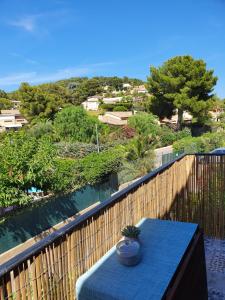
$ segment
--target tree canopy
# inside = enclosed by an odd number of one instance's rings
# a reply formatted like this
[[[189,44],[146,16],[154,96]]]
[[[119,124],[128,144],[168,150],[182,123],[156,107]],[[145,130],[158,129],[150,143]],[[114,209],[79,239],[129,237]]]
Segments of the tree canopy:
[[[191,113],[198,123],[203,123],[208,116],[208,112],[212,104],[213,90],[218,78],[213,75],[213,70],[206,70],[206,63],[202,60],[196,60],[189,56],[177,56],[167,61],[159,68],[151,67],[150,70],[150,75],[148,78],[147,86],[150,94],[152,94],[151,105],[152,111],[161,118],[165,117],[170,117],[176,108],[178,111],[178,122],[177,126],[179,129],[182,123],[183,111],[185,110]]]
[[[31,200],[27,194],[27,190],[33,186],[40,188],[45,191],[47,191],[50,183],[54,168],[54,164],[55,150],[53,145],[48,138],[37,139],[21,131],[20,132],[7,134],[3,141],[1,141],[0,148],[0,206],[6,206],[16,204],[23,204]]]
[[[95,141],[96,137],[96,130],[95,125],[98,124],[101,126],[98,121],[97,118],[87,115],[86,111],[81,107],[70,106],[65,108],[57,114],[56,119],[55,117],[54,125],[56,132],[61,140],[87,142]]]
[[[63,99],[62,99],[61,95],[54,92],[48,91],[38,86],[31,86],[27,83],[22,83],[18,91],[13,94],[17,99],[21,101],[20,109],[23,114],[28,120],[39,119],[53,119],[55,113],[59,111],[63,103]]]
[[[22,83],[19,88],[19,89],[8,94],[1,90],[0,91],[0,108],[8,108],[9,102],[5,99],[14,99],[22,101],[20,109],[24,116],[30,121],[36,122],[40,120],[45,120],[49,119],[52,120],[57,112],[62,108],[68,105],[79,105],[89,97],[92,96],[114,91],[121,91],[123,88],[123,83],[129,83],[134,86],[143,82],[139,79],[124,77],[125,78],[113,77],[105,77],[95,77],[91,78],[83,77],[78,77],[66,79],[51,83],[48,83],[32,86],[27,83]]]
[[[8,99],[8,94],[4,91],[0,89],[0,110],[4,109],[8,109],[12,107],[12,104],[9,98]]]

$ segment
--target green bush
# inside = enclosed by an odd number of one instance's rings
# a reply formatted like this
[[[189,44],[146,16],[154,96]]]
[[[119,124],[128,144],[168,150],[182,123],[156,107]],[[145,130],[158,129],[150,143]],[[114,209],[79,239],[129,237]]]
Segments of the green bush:
[[[167,145],[172,145],[174,142],[186,137],[190,137],[191,135],[191,131],[187,128],[185,128],[181,131],[176,132],[172,129],[167,126],[162,126],[160,131],[159,132],[159,139],[160,137],[159,145],[160,147],[169,146]]]
[[[50,190],[57,193],[60,192],[65,192],[79,188],[85,185],[85,181],[83,177],[82,176],[82,169],[80,164],[79,161],[70,159],[56,159],[55,166],[55,171],[51,181]]]
[[[225,146],[225,132],[220,132],[216,133],[207,133],[199,137],[187,137],[177,141],[173,144],[173,147],[174,151],[181,152],[191,153],[195,153],[199,152],[200,153],[209,152],[216,148],[217,148]]]
[[[112,111],[114,109],[115,105],[113,104],[106,104],[104,103],[100,105],[100,108],[108,111]]]
[[[167,146],[173,144],[174,141],[176,141],[176,134],[172,129],[165,125],[164,126],[163,125],[159,131],[159,147],[162,147]]]
[[[180,131],[176,132],[176,140],[179,140],[186,137],[190,137],[191,135],[191,130],[188,128],[186,127]]]
[[[7,134],[0,144],[0,207],[19,204],[20,205],[25,204],[32,199],[27,194],[27,190],[33,186],[41,189],[44,191],[48,191],[52,176],[54,174],[55,160],[55,155],[56,153],[55,148],[51,141],[45,136],[40,139],[36,139],[25,132],[19,130],[19,132]]]
[[[154,137],[159,133],[160,127],[158,123],[158,120],[154,115],[142,112],[140,112],[129,118],[128,123],[129,126],[135,129],[138,134],[141,135],[148,136],[150,135]]]
[[[127,111],[131,109],[133,104],[130,102],[126,102],[122,101],[116,104],[110,104],[102,103],[100,106],[100,108],[105,110],[108,111],[121,111],[119,110],[115,110],[118,108],[116,107],[121,107],[121,106],[123,107],[123,111]]]
[[[103,179],[107,176],[112,173],[117,173],[121,165],[124,154],[122,150],[120,149],[111,149],[113,150],[109,150],[99,153],[93,153],[80,160],[82,170],[82,174],[86,181],[90,184],[94,184],[101,181]]]
[[[54,128],[51,121],[48,121],[44,122],[40,122],[34,125],[29,129],[28,133],[35,137],[36,138],[40,138],[45,135],[50,136],[52,137],[54,134]]]
[[[127,160],[122,162],[122,167],[121,167],[119,172],[118,173],[118,178],[119,184],[122,184],[128,182],[145,175],[154,169],[155,157],[154,152],[152,151],[148,151],[145,155],[144,157],[131,161]]]
[[[54,123],[55,130],[61,140],[69,141],[90,142],[94,142],[96,139],[96,123],[100,133],[103,126],[96,117],[89,116],[83,108],[74,106],[70,106],[65,108],[57,114]]]
[[[116,111],[114,112],[119,111],[117,112],[123,111],[127,111],[128,110],[127,107],[120,105],[122,106],[115,106],[113,109],[113,111]]]
[[[57,152],[60,157],[69,158],[81,158],[85,157],[85,156],[98,151],[98,148],[96,144],[87,143],[71,142],[60,142],[56,144]],[[107,150],[110,146],[111,145],[104,144],[102,145],[100,145],[100,151]]]

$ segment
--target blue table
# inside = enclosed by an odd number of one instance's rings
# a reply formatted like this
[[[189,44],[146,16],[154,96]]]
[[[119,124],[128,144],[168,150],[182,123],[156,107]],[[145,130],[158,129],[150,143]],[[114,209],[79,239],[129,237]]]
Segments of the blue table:
[[[142,260],[138,265],[131,267],[121,265],[117,260],[115,246],[102,257],[97,263],[77,280],[76,287],[77,300],[146,300],[163,299],[168,288],[186,252],[198,230],[198,225],[190,223],[175,222],[149,219],[142,219],[138,225],[141,230],[140,238],[142,245]],[[204,280],[206,276],[203,274]],[[200,299],[206,299],[205,297]]]

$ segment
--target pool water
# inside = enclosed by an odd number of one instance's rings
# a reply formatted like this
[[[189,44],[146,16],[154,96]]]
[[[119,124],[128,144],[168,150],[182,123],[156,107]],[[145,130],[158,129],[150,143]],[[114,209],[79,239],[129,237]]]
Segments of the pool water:
[[[37,235],[55,225],[72,216],[80,211],[97,202],[101,202],[105,200],[119,188],[116,180],[110,180],[94,186],[87,186],[82,189],[63,196],[53,198],[41,203],[40,202],[30,207],[24,208],[10,216],[6,220],[0,224],[0,254],[16,246]]]

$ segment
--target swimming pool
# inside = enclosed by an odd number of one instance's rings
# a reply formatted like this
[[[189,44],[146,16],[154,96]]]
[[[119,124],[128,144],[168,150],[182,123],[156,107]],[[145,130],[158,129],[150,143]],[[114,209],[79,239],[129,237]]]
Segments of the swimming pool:
[[[105,200],[119,188],[116,180],[110,180],[94,186],[87,186],[82,189],[63,196],[55,197],[41,203],[40,202],[30,207],[26,207],[8,217],[4,222],[0,223],[0,254],[16,246],[37,235],[55,225],[72,216],[78,212],[97,202],[101,202]]]

